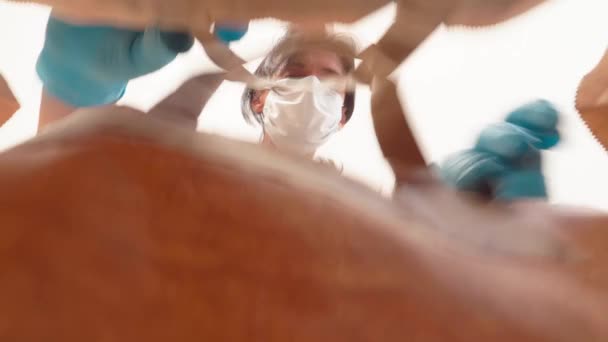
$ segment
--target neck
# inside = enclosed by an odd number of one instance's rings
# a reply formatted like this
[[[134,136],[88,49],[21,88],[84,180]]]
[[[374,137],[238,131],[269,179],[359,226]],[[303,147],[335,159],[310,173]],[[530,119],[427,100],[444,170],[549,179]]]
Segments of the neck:
[[[262,138],[260,144],[261,145],[271,149],[277,150],[278,149],[276,146],[272,141],[267,135],[263,133]],[[300,155],[307,158],[312,159],[314,158],[314,153],[309,153],[311,154]]]
[[[274,149],[276,148],[275,146],[270,139],[265,133],[262,133],[262,136],[260,144],[263,146],[269,147]]]

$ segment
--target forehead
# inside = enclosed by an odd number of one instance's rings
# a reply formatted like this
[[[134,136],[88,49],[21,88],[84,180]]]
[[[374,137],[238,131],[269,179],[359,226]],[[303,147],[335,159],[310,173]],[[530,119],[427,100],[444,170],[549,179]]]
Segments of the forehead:
[[[320,48],[304,48],[297,50],[287,56],[284,62],[282,70],[285,70],[297,68],[316,69],[331,69],[336,72],[341,73],[345,72],[345,68],[340,57],[336,52]]]

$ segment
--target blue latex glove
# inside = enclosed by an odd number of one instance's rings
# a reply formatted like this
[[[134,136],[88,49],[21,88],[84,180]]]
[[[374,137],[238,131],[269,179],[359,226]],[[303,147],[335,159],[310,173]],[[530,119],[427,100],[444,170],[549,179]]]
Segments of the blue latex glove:
[[[557,129],[558,119],[558,112],[548,101],[539,100],[520,107],[508,115],[505,122],[491,125],[482,131],[476,143],[474,148],[457,153],[447,158],[441,166],[440,173],[445,182],[459,190],[475,192],[491,196],[496,199],[511,200],[523,198],[547,198],[547,193],[541,164],[541,150],[550,148],[556,145],[560,139]]]
[[[214,27],[214,34],[218,39],[226,44],[242,39],[248,31],[248,23],[243,25],[241,24],[217,23]]]
[[[45,44],[37,62],[36,69],[47,91],[64,102],[75,107],[84,107],[108,104],[118,101],[123,95],[129,80],[156,71],[174,60],[178,53],[188,51],[194,43],[194,38],[187,33],[161,31],[155,28],[141,31],[102,26],[83,26],[69,24],[51,16],[48,21]]]

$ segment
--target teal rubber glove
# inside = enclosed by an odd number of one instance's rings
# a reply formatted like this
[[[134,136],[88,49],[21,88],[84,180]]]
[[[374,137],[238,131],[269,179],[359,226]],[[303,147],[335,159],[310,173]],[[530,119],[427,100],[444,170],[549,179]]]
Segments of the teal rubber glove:
[[[37,62],[36,70],[46,90],[53,96],[74,107],[85,107],[109,104],[118,101],[123,95],[129,80],[154,72],[170,63],[178,54],[190,50],[195,39],[187,33],[161,31],[155,27],[141,31],[102,26],[85,26],[69,24],[51,16],[47,26],[45,43]]]
[[[560,138],[557,128],[558,120],[558,112],[548,101],[540,100],[528,104],[517,109],[508,115],[505,122],[491,125],[484,129],[479,136],[474,148],[457,153],[447,158],[439,169],[442,179],[448,184],[459,190],[474,192],[497,199],[506,200],[514,200],[524,198],[547,198],[547,192],[542,169],[541,150],[548,149],[554,146],[559,142]]]
[[[226,44],[237,41],[243,38],[247,32],[249,24],[237,24],[223,23],[219,23],[214,26],[214,34],[218,39]]]

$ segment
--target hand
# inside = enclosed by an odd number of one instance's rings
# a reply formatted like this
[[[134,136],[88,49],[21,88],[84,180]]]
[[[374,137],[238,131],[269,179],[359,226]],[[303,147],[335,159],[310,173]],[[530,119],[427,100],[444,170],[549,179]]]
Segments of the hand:
[[[541,150],[551,148],[559,142],[559,134],[557,130],[558,112],[548,101],[539,100],[521,107],[509,114],[505,122],[491,125],[482,131],[474,148],[457,153],[447,158],[441,166],[440,173],[445,182],[459,190],[479,193],[499,199],[510,200],[525,198],[547,198],[547,193],[542,171]]]
[[[45,44],[37,63],[37,71],[44,85],[45,90],[65,103],[75,107],[84,107],[102,105],[116,102],[122,97],[128,81],[160,69],[172,61],[178,53],[188,51],[194,43],[193,37],[186,33],[162,31],[157,28],[152,27],[144,31],[117,28],[106,26],[86,26],[69,24],[51,15],[48,22]]]

